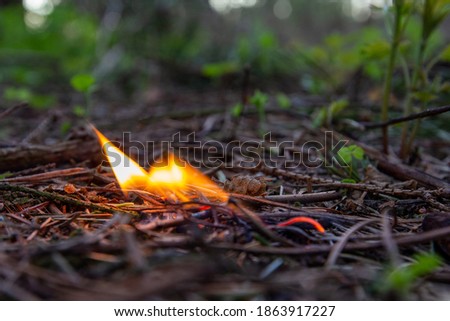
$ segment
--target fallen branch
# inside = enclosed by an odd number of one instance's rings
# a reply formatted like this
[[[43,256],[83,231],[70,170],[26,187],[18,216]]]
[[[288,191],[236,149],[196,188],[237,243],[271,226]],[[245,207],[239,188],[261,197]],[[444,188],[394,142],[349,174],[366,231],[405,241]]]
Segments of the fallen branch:
[[[444,197],[450,197],[450,185],[444,181],[438,178],[401,163],[394,163],[388,160],[386,156],[382,154],[378,151],[373,148],[366,145],[360,142],[356,142],[356,144],[363,148],[366,154],[371,158],[377,161],[377,168],[381,171],[394,177],[401,180],[415,180],[422,185],[435,188],[442,189],[441,195]]]
[[[41,164],[55,163],[57,164],[70,163],[70,161],[80,162],[88,160],[97,164],[101,162],[101,156],[99,144],[95,139],[90,139],[88,140],[71,140],[51,145],[21,145],[12,147],[0,148],[0,171],[14,171],[29,168]]]
[[[1,180],[0,178],[0,183],[5,182],[24,182],[31,183],[62,177],[91,173],[91,170],[87,170],[84,168],[71,168],[69,169],[59,170],[31,175],[16,177],[8,178]]]
[[[135,212],[99,204],[76,199],[62,195],[38,190],[23,186],[13,185],[7,184],[0,184],[0,190],[6,191],[10,191],[21,192],[29,194],[34,195],[53,201],[58,201],[62,203],[70,205],[83,207],[88,208],[95,210],[105,211],[109,213],[118,213],[116,212],[126,213],[134,215],[136,214]]]

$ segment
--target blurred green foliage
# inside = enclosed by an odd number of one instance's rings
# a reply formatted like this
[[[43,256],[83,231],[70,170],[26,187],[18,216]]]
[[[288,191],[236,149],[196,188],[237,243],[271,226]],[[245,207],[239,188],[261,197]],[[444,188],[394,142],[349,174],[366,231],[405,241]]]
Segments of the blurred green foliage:
[[[387,269],[383,278],[377,288],[383,293],[391,293],[395,294],[401,298],[406,298],[412,287],[416,285],[420,279],[436,271],[443,263],[440,257],[433,253],[421,253],[414,256],[414,261],[408,264],[403,265],[394,269]]]
[[[81,93],[86,94],[92,91],[95,83],[95,77],[90,74],[89,74],[81,73],[83,74],[78,74],[72,77],[70,81],[71,84],[73,88],[77,91]]]
[[[0,11],[0,61],[2,69],[1,82],[12,82],[33,87],[49,80],[52,76],[69,75],[91,67],[95,57],[96,35],[98,24],[95,18],[87,14],[80,15],[76,9],[68,4],[56,8],[53,13],[48,16],[44,26],[40,29],[32,30],[25,25],[24,18],[24,10],[21,5],[3,7]]]
[[[303,27],[282,32],[284,21],[268,25],[273,17],[270,2],[224,15],[217,13],[204,1],[187,2],[178,0],[164,1],[63,1],[45,18],[43,25],[33,29],[25,23],[28,14],[20,2],[0,8],[0,86],[3,102],[27,100],[37,107],[42,108],[54,105],[62,92],[69,89],[85,96],[88,85],[71,83],[72,77],[79,74],[88,74],[96,79],[96,96],[107,90],[130,98],[135,92],[144,91],[154,82],[168,80],[192,86],[235,86],[245,67],[250,66],[253,87],[276,92],[305,91],[311,94],[326,95],[332,100],[345,94],[349,79],[359,72],[371,83],[381,85],[390,50],[388,38],[380,24],[382,19],[370,21],[364,25],[353,22],[354,27],[342,32],[329,32],[332,26],[344,27],[350,18],[342,16],[340,3],[331,3],[326,5],[300,0],[293,4],[291,27],[297,24]],[[415,63],[416,48],[423,22],[420,17],[411,17],[399,48],[403,56],[406,70]],[[430,31],[426,57],[436,62],[450,60],[450,47],[445,45],[445,38],[440,32]],[[435,97],[442,84],[436,82],[432,90],[415,94],[416,99],[429,100]],[[433,19],[428,23],[430,29],[444,19],[435,7]],[[281,108],[289,108],[291,102],[279,94],[275,99]],[[318,125],[328,124],[333,116],[327,110]],[[236,106],[233,113],[240,114],[242,107]],[[291,37],[290,33],[300,35],[304,37]]]

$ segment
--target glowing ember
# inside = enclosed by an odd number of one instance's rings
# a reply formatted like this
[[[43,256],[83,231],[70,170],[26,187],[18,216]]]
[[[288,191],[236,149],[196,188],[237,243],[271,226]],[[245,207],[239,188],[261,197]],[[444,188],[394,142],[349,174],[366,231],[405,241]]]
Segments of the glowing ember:
[[[283,227],[291,225],[298,223],[308,223],[314,226],[315,229],[321,233],[325,233],[325,229],[323,227],[320,223],[313,219],[308,217],[304,217],[300,216],[301,217],[296,217],[280,223],[276,226]]]
[[[167,199],[178,201],[187,201],[196,199],[219,203],[224,203],[228,201],[228,194],[226,193],[212,181],[200,172],[181,160],[176,159],[174,155],[170,155],[164,166],[154,167],[150,168],[148,173],[135,162],[116,147],[102,134],[97,129],[93,128],[98,137],[118,182],[121,188],[125,193],[130,190],[145,190],[159,195]]]

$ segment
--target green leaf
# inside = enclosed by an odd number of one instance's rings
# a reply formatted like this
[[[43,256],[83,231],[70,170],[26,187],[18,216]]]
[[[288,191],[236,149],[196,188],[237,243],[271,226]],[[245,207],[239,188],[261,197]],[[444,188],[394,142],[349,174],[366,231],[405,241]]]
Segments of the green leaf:
[[[282,93],[278,93],[276,97],[277,102],[280,108],[283,109],[289,109],[292,105],[292,104],[288,96]]]
[[[93,85],[94,85],[96,80],[95,79],[91,74],[78,74],[74,76],[73,76],[70,81],[73,88],[77,91],[83,93],[88,93],[91,89],[92,91]]]
[[[51,107],[56,104],[56,99],[54,96],[50,95],[33,95],[30,102],[31,106],[37,109],[46,109]]]
[[[232,116],[237,118],[238,116],[239,118],[242,113],[243,109],[243,105],[240,103],[238,103],[232,107],[231,112]]]
[[[68,133],[72,126],[72,124],[69,120],[65,120],[67,121],[62,122],[60,126],[60,133],[64,135]]]
[[[384,290],[391,291],[395,291],[404,294],[409,290],[416,280],[435,271],[442,263],[441,258],[434,254],[426,253],[424,254],[420,254],[415,256],[415,262],[405,266],[402,266],[390,272],[387,277],[385,286]]]
[[[427,91],[419,91],[421,92],[416,92],[413,94],[414,98],[415,98],[423,103],[427,103],[437,98],[437,96],[431,92]]]
[[[314,117],[313,122],[312,124],[314,128],[317,128],[324,125],[326,121],[328,112],[328,108],[326,107],[322,107],[319,111],[317,115]]]
[[[233,62],[218,62],[220,63],[215,63],[205,64],[202,69],[202,74],[207,77],[214,78],[218,78],[224,75],[236,72],[238,68],[237,64]]]
[[[348,106],[348,100],[346,99],[341,99],[331,103],[329,107],[329,111],[331,115],[332,118],[342,111]]]
[[[6,100],[11,101],[17,101],[30,102],[33,96],[32,92],[29,89],[25,88],[21,88],[9,87],[4,90],[3,98]]]
[[[86,108],[80,105],[77,105],[73,107],[73,112],[76,116],[81,117],[85,117],[87,115],[87,111]]]
[[[341,148],[338,152],[338,155],[342,160],[344,162],[349,166],[352,166],[354,158],[356,160],[362,160],[364,157],[364,150],[360,147],[356,145],[351,145],[346,147]]]
[[[364,58],[376,60],[379,59],[387,58],[390,52],[390,44],[385,40],[378,40],[366,45],[361,49],[361,53]]]
[[[268,95],[258,90],[256,90],[256,91],[252,97],[250,99],[251,104],[252,104],[259,109],[263,109],[267,103],[269,99]]]
[[[316,116],[313,121],[313,127],[317,128],[326,124],[331,125],[332,122],[335,117],[343,110],[348,106],[348,100],[344,99],[340,99],[340,100],[333,101],[328,107],[322,107],[319,112]]]
[[[276,47],[276,40],[275,35],[271,32],[263,32],[259,38],[259,45],[264,49],[270,49]]]
[[[441,60],[446,62],[450,62],[450,45],[449,45],[445,47],[440,56],[440,58]]]

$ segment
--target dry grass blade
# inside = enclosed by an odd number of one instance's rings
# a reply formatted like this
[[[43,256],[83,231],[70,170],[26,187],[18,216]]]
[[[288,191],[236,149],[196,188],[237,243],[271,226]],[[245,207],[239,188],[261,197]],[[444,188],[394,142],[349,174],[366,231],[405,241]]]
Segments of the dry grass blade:
[[[335,266],[340,254],[341,254],[349,240],[352,235],[359,230],[369,224],[371,224],[379,221],[379,219],[370,219],[359,222],[346,231],[339,239],[339,241],[332,247],[325,264],[325,268],[329,269]]]
[[[398,247],[393,238],[392,233],[392,227],[390,217],[393,213],[393,208],[387,205],[382,211],[382,237],[383,243],[386,249],[389,256],[390,262],[394,267],[400,266],[401,262],[399,251]]]

